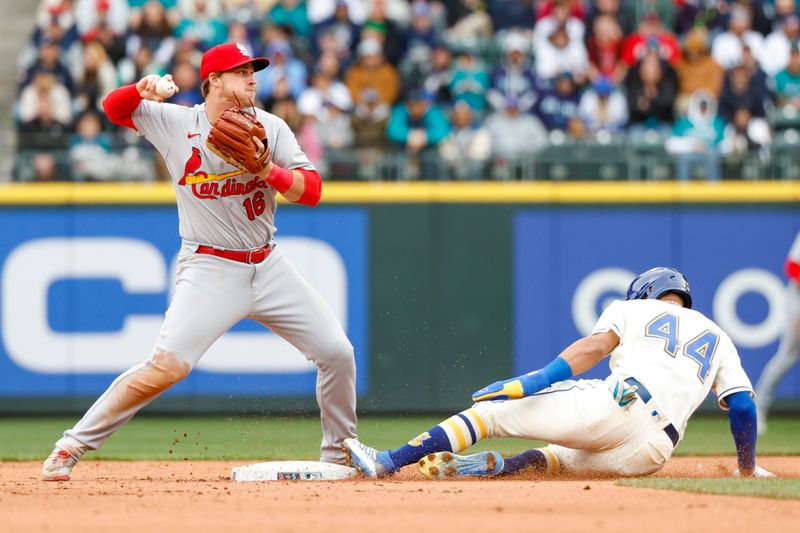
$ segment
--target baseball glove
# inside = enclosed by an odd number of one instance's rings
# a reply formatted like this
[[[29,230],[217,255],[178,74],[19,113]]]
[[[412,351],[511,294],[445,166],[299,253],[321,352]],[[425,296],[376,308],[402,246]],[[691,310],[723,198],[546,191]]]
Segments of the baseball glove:
[[[206,141],[207,147],[222,159],[235,166],[250,173],[258,173],[269,163],[270,152],[264,128],[255,115],[247,112],[239,105],[235,105],[225,110],[213,125]],[[265,148],[263,153],[259,155],[257,146],[252,137],[260,139]]]

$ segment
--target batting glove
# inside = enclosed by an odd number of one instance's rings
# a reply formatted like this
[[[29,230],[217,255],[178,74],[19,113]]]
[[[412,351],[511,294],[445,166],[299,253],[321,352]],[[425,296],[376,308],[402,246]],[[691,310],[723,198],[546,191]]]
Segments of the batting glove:
[[[765,469],[759,466],[756,466],[752,474],[748,475],[743,475],[738,468],[733,474],[734,477],[765,478],[774,478],[778,476]]]
[[[495,382],[477,391],[472,394],[472,401],[477,402],[491,400],[498,400],[517,399],[525,397],[522,383],[519,378],[513,378],[507,380]]]
[[[623,380],[615,381],[609,384],[609,390],[614,398],[615,402],[621,407],[628,409],[638,398],[637,394],[638,386],[629,384]]]

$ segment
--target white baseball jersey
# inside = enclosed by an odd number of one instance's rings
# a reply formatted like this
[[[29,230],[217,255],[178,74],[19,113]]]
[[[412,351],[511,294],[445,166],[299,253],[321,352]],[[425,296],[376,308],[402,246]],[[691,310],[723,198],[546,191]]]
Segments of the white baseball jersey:
[[[271,241],[275,232],[276,190],[268,184],[264,178],[239,169],[221,159],[204,145],[211,128],[203,103],[190,108],[168,103],[159,103],[143,100],[133,114],[133,120],[139,132],[149,140],[165,159],[176,189],[180,235],[186,244],[193,245],[202,244],[232,250],[247,250],[260,247]],[[257,117],[265,129],[273,162],[286,169],[315,169],[297,143],[294,135],[282,119],[256,108]]]
[[[682,436],[689,418],[710,392],[714,391],[722,408],[727,409],[724,398],[734,393],[744,391],[752,393],[752,386],[742,367],[737,351],[729,337],[712,321],[697,311],[659,300],[615,301],[603,312],[592,333],[612,331],[620,337],[620,343],[612,353],[609,364],[613,374],[622,378],[633,377],[640,381],[651,393],[668,419],[673,423]]]

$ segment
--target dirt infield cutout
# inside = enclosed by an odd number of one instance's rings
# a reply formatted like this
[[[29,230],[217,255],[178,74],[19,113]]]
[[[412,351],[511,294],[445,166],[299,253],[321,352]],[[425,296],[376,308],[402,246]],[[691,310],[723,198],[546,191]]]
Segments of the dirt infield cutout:
[[[795,531],[800,521],[800,501],[712,495],[622,487],[613,480],[581,479],[540,480],[523,477],[510,479],[430,481],[419,477],[413,466],[388,479],[329,482],[282,481],[258,483],[238,483],[230,480],[231,468],[240,463],[212,461],[190,462],[144,462],[84,461],[75,468],[72,482],[44,482],[39,479],[40,462],[0,462],[0,528],[4,531],[151,531],[337,531],[366,532],[473,531],[620,531],[634,524],[637,531],[659,532],[694,531]],[[735,457],[674,457],[657,477],[726,478],[735,468]],[[781,477],[800,478],[800,457],[765,457],[758,462]]]

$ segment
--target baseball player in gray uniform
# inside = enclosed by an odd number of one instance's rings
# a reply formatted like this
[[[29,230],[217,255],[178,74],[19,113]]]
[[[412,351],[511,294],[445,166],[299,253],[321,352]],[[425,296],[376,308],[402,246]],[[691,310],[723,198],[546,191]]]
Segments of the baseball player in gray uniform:
[[[785,270],[789,279],[785,294],[786,323],[784,332],[777,352],[768,362],[762,372],[756,387],[757,396],[759,400],[757,413],[759,434],[763,434],[767,429],[767,414],[774,399],[775,390],[780,381],[797,361],[800,354],[800,233],[798,233],[790,250],[785,265]]]
[[[268,59],[250,57],[244,47],[235,43],[216,46],[203,55],[201,66],[202,91],[206,102],[191,108],[165,103],[157,93],[158,76],[147,76],[135,84],[114,90],[104,101],[104,108],[111,121],[133,129],[148,139],[165,159],[176,190],[182,244],[177,265],[175,291],[150,358],[121,374],[72,429],[66,431],[44,463],[42,473],[44,480],[69,480],[72,468],[85,451],[97,449],[121,426],[164,391],[187,376],[212,343],[243,318],[253,318],[292,344],[318,368],[316,393],[321,412],[322,439],[321,458],[322,462],[343,463],[346,457],[340,446],[344,439],[356,435],[355,363],[353,349],[334,313],[318,293],[302,278],[274,242],[277,192],[293,202],[315,205],[321,197],[321,179],[284,121],[258,108],[252,111],[266,132],[266,143],[254,138],[260,154],[268,148],[272,155],[260,172],[252,173],[236,168],[216,155],[204,142],[220,116],[235,103],[255,101],[254,72],[268,67]]]
[[[693,309],[688,280],[675,269],[660,267],[649,270],[631,281],[626,301],[615,301],[604,311],[590,335],[573,343],[544,368],[512,379],[495,382],[472,394],[476,405],[440,423],[395,450],[376,450],[351,437],[343,442],[353,464],[370,478],[382,477],[416,461],[422,474],[432,477],[511,474],[528,469],[544,475],[559,472],[575,475],[590,474],[634,476],[654,473],[664,465],[683,436],[688,419],[712,389],[721,408],[728,410],[740,468],[733,475],[768,477],[774,475],[756,465],[756,414],[752,388],[732,341],[716,324]],[[456,454],[486,437],[523,438],[548,441],[552,444],[508,459],[493,451],[463,456]],[[604,380],[574,380],[570,378],[596,365],[610,353],[611,376]]]

